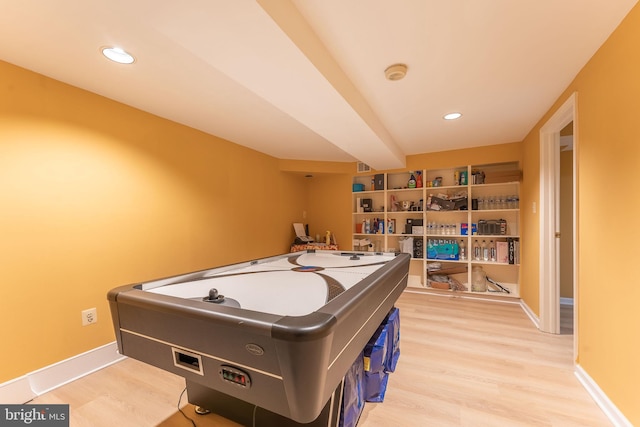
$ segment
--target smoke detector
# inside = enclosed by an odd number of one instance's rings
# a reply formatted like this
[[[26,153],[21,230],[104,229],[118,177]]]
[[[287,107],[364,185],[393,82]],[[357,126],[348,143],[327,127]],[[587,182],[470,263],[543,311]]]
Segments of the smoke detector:
[[[405,77],[407,70],[407,65],[398,63],[400,64],[395,64],[388,67],[385,71],[385,76],[388,80],[393,81],[401,80]]]

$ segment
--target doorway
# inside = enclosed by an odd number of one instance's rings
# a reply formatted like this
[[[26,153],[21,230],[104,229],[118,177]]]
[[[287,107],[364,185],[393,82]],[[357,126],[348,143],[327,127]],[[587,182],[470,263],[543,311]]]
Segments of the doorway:
[[[572,335],[574,323],[573,315],[574,299],[573,248],[574,241],[573,228],[573,219],[574,215],[573,204],[574,181],[573,166],[574,161],[573,138],[573,120],[560,133],[560,144],[559,207],[560,234],[559,241],[559,272],[560,312],[560,323],[559,334],[564,335]]]
[[[577,262],[575,238],[576,222],[576,178],[577,174],[576,165],[577,138],[576,131],[576,95],[574,92],[540,130],[540,295],[540,318],[539,327],[541,331],[556,334],[561,334],[561,318],[560,314],[561,300],[560,294],[561,272],[560,265],[570,262],[573,301],[577,301],[577,278],[575,274]],[[571,220],[571,232],[565,228],[565,234],[571,234],[571,260],[561,259],[561,248],[560,243],[562,235],[560,212],[561,208],[560,190],[561,174],[561,132],[569,132],[573,135],[572,139],[573,145],[571,152],[572,174],[572,185],[570,210]],[[573,311],[574,354],[576,345],[577,313],[578,304],[574,304]]]

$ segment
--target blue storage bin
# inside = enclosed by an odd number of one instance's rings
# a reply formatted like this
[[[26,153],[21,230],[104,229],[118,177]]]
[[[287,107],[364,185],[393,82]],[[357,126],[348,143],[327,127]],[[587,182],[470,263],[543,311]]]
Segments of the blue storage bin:
[[[365,400],[368,402],[383,402],[388,382],[389,373],[395,370],[400,354],[399,342],[400,336],[400,324],[399,309],[394,307],[388,314],[365,347],[363,354]]]
[[[365,389],[363,363],[363,352],[357,358],[345,376],[344,382],[342,402],[342,409],[340,413],[339,427],[355,427],[363,410],[365,403]]]
[[[390,312],[385,320],[387,329],[387,337],[388,341],[387,348],[387,354],[385,360],[384,368],[386,372],[394,372],[396,366],[400,355],[400,349],[399,345],[400,335],[400,318],[399,309],[394,307]]]
[[[388,329],[385,324],[381,324],[378,328],[370,340],[365,347],[364,352],[364,372],[377,372],[384,371],[387,360],[389,339],[388,338]]]
[[[387,387],[389,375],[387,372],[382,371],[378,372],[365,372],[365,398],[366,402],[383,402]]]

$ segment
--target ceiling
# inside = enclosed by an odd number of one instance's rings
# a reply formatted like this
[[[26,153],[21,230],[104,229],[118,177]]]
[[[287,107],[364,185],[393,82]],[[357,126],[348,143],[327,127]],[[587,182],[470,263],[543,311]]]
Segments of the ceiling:
[[[143,0],[0,0],[0,59],[281,159],[333,161],[363,161],[377,170],[404,167],[406,155],[521,141],[638,0],[183,0],[178,2]],[[102,46],[120,46],[137,58],[133,65],[113,64],[99,53]],[[407,77],[398,81],[385,80],[384,70],[395,62],[408,65]],[[464,115],[456,121],[444,121],[442,115],[456,110]]]

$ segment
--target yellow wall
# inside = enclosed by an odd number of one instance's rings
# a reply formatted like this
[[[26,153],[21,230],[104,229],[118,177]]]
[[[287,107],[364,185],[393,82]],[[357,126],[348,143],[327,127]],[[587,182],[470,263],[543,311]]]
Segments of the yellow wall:
[[[578,291],[576,296],[578,311],[578,351],[579,363],[633,425],[640,425],[640,313],[640,288],[637,283],[634,262],[640,240],[638,217],[640,186],[638,175],[640,168],[640,128],[637,117],[640,94],[640,57],[637,53],[640,39],[640,6],[636,5],[608,40],[592,58],[524,141],[524,196],[529,204],[538,200],[539,129],[573,92],[577,93],[577,127],[575,148],[577,159],[577,213]],[[527,270],[523,272],[526,294],[522,296],[535,311],[540,310],[537,303],[538,283],[537,263],[530,263],[538,251],[538,217],[525,208],[523,212],[525,234],[523,240],[528,259]]]
[[[407,169],[433,169],[457,167],[472,164],[483,164],[521,161],[522,157],[522,148],[520,143],[512,143],[508,144],[503,144],[448,151],[429,153],[407,156]]]
[[[301,221],[306,202],[307,182],[299,175],[282,173],[276,159],[4,63],[0,61],[0,255],[2,270],[0,309],[2,350],[11,349],[11,362],[0,365],[0,383],[112,341],[114,337],[106,298],[107,290],[120,285],[286,252],[293,237],[292,222]],[[93,307],[98,309],[98,324],[81,327],[81,310]]]
[[[335,237],[341,249],[350,249],[352,228],[350,215],[351,209],[351,193],[352,175],[356,168],[355,163],[290,160],[280,159],[280,169],[285,172],[295,174],[304,177],[305,187],[305,195],[306,217],[300,221],[309,225],[309,233],[313,238],[318,234],[322,240],[329,230]]]
[[[334,234],[341,249],[351,249],[352,232],[351,217],[351,190],[352,180],[351,175],[342,173],[329,175],[317,174],[309,179],[309,189],[312,196],[308,202],[309,212],[310,233],[314,236],[318,233],[322,239],[328,229]],[[346,189],[341,191],[338,189]]]

